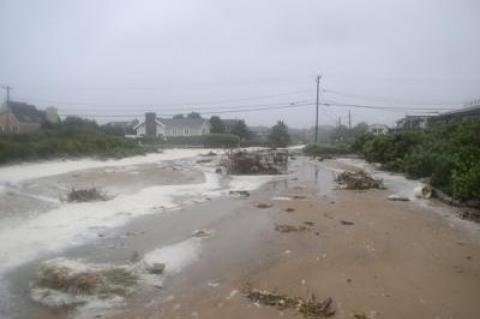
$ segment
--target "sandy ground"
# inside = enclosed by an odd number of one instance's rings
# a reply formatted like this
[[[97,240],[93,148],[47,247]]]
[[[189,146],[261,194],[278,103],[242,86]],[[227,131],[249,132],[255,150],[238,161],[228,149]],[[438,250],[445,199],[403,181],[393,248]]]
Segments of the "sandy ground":
[[[292,310],[281,311],[275,308],[254,304],[244,297],[242,290],[246,285],[290,295],[307,297],[313,293],[319,299],[330,297],[334,300],[335,318],[468,318],[475,319],[480,317],[480,244],[478,226],[453,217],[454,210],[434,202],[425,207],[414,202],[392,202],[385,198],[391,193],[387,190],[352,191],[344,190],[320,192],[317,184],[304,178],[306,164],[302,163],[284,184],[272,183],[247,199],[238,200],[234,206],[220,205],[219,209],[232,209],[233,213],[210,224],[211,228],[216,230],[214,236],[208,239],[199,261],[169,283],[168,288],[131,298],[126,305],[115,310],[111,318],[301,318],[300,314]],[[276,224],[300,225],[310,221],[314,225],[305,232],[282,233],[274,230]],[[257,202],[268,202],[274,204],[270,209],[255,208]],[[306,196],[300,199],[285,200],[285,194]],[[346,166],[332,161],[327,165],[342,168]],[[287,212],[286,208],[293,208],[293,212]]]

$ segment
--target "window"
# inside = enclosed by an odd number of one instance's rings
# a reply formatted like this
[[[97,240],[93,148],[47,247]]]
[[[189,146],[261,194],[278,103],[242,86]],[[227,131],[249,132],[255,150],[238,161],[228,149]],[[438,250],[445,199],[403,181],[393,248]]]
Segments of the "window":
[[[172,135],[175,136],[176,136],[176,128],[172,128]]]
[[[184,134],[185,136],[189,136],[189,129],[187,128],[184,129]]]

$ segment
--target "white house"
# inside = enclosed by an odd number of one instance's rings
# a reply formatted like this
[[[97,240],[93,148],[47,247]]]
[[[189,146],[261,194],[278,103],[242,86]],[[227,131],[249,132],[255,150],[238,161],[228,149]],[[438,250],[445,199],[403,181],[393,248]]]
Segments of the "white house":
[[[156,113],[145,113],[145,121],[141,122],[135,128],[137,137],[162,137],[166,139],[169,137],[188,136],[198,136],[205,135],[210,133],[210,124],[208,120],[202,119],[191,119],[187,118],[179,119],[168,119],[156,117]]]
[[[388,126],[387,126],[383,124],[372,124],[368,126],[368,132],[373,134],[376,135],[382,135],[387,133],[389,129]]]

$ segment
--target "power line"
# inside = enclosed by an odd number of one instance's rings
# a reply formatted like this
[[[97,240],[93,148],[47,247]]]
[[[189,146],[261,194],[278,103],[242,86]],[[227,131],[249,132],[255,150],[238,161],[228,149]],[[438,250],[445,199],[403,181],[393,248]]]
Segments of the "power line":
[[[312,90],[308,89],[309,90],[301,90],[289,92],[280,93],[269,95],[239,98],[227,99],[222,99],[211,101],[189,102],[177,102],[165,104],[150,103],[140,104],[114,104],[92,103],[77,102],[67,101],[61,101],[44,99],[40,99],[30,98],[28,100],[61,105],[67,105],[76,106],[83,107],[81,106],[100,107],[110,107],[114,108],[121,107],[153,107],[160,108],[158,107],[179,106],[194,106],[214,104],[225,103],[233,103],[256,100],[262,100],[280,97],[284,96],[293,95],[309,92]]]
[[[336,90],[332,90],[323,88],[322,91],[328,93],[349,98],[363,99],[366,100],[383,102],[396,103],[405,103],[410,105],[423,106],[459,106],[446,103],[427,102],[423,101],[421,102],[398,98],[391,98],[375,96],[368,96],[345,92]]]
[[[268,110],[275,110],[291,108],[298,108],[315,105],[312,103],[305,103],[301,104],[293,104],[277,106],[263,107],[243,109],[238,109],[219,111],[214,111],[202,112],[203,115],[220,114],[233,113],[248,112],[252,112]],[[64,116],[73,115],[89,117],[100,118],[109,118],[120,117],[124,118],[129,117],[138,117],[143,116],[143,113],[133,114],[112,114],[108,115],[90,114],[69,114],[61,112],[60,111],[60,115]],[[166,117],[175,115],[177,113],[172,113],[168,114],[158,114],[158,115]]]
[[[431,108],[423,107],[415,107],[393,106],[388,106],[382,105],[384,106],[372,105],[352,104],[332,102],[329,102],[321,104],[326,106],[345,107],[361,108],[381,110],[388,111],[394,111],[392,110],[401,111],[442,111],[455,110],[456,108],[441,108],[435,107],[437,108],[429,107]]]
[[[191,108],[187,107],[181,108],[169,108],[147,107],[142,110],[157,111],[162,111],[175,112],[179,113],[184,112],[204,112],[220,110],[226,110],[240,108],[260,107],[273,106],[292,105],[296,104],[310,102],[307,100],[300,100],[296,101],[287,101],[277,103],[255,104],[244,105],[226,106],[214,106],[202,108]],[[112,112],[106,109],[90,108],[82,108],[81,111],[85,111],[106,112]],[[114,111],[118,113],[127,112],[138,111],[138,108],[117,109]],[[66,109],[70,111],[76,111],[72,110]]]

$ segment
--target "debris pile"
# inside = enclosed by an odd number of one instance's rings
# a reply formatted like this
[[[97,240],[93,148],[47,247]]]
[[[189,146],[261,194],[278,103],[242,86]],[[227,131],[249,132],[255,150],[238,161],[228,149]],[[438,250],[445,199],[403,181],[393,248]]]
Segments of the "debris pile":
[[[245,190],[232,190],[228,193],[232,196],[237,197],[248,197],[250,196],[250,192]]]
[[[228,174],[246,175],[257,174],[281,174],[286,171],[288,162],[288,150],[262,150],[260,151],[235,151],[227,153],[224,162]]]
[[[114,296],[124,296],[131,292],[133,287],[137,285],[139,277],[134,271],[124,267],[115,267],[103,265],[90,265],[75,261],[62,258],[58,258],[42,263],[37,272],[34,280],[32,284],[32,296],[35,301],[54,306],[61,306],[71,304],[81,304],[87,302],[87,296],[106,298],[111,298]]]
[[[394,194],[393,195],[389,195],[387,198],[388,200],[393,201],[409,201],[411,200],[407,197]]]
[[[307,226],[305,225],[301,225],[297,226],[286,224],[276,224],[275,226],[275,230],[279,232],[285,233],[296,232],[302,232],[307,230]]]
[[[296,232],[301,232],[309,230],[310,228],[314,226],[314,223],[310,221],[307,221],[303,223],[303,225],[296,226],[287,224],[276,224],[275,226],[275,230],[279,232],[285,233]]]
[[[67,201],[72,202],[85,202],[100,201],[104,201],[108,200],[107,196],[101,193],[98,189],[94,187],[95,188],[83,189],[78,189],[72,188],[72,189],[68,195],[67,200]]]
[[[384,189],[383,182],[381,179],[375,179],[364,171],[360,170],[358,171],[345,171],[337,175],[335,179],[341,189],[364,190],[373,188],[380,189]]]
[[[291,309],[295,310],[302,314],[306,318],[324,318],[333,316],[335,312],[332,308],[332,300],[330,297],[318,302],[314,294],[312,294],[310,298],[305,299],[298,297],[291,297],[264,290],[258,290],[254,289],[246,292],[245,295],[251,301],[262,305],[273,306],[280,310]]]
[[[468,210],[458,211],[458,215],[461,219],[473,221],[479,223],[480,223],[480,211],[472,209],[473,210]]]
[[[259,202],[261,203],[256,203],[255,205],[256,207],[261,209],[265,209],[273,207],[273,204],[271,203],[267,203]]]

